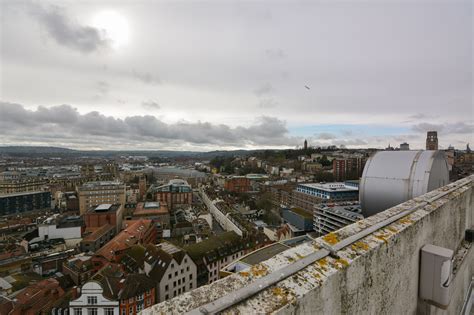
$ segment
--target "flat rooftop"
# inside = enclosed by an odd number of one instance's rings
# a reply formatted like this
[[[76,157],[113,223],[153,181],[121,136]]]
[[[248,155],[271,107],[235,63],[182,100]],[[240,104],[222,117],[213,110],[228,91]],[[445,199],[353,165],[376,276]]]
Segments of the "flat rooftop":
[[[358,190],[359,189],[351,186],[347,186],[345,183],[341,182],[336,182],[338,183],[308,183],[300,184],[296,187],[304,187],[312,189],[316,189],[328,192],[357,192]]]
[[[146,202],[144,203],[142,202],[137,204],[135,211],[133,213],[134,216],[147,215],[157,215],[168,214],[169,212],[167,205],[165,202]]]
[[[18,196],[33,195],[38,194],[49,193],[51,192],[45,191],[33,191],[31,192],[22,192],[6,194],[2,194],[1,193],[0,198],[14,197]]]
[[[88,212],[93,213],[99,213],[114,212],[118,210],[121,206],[121,204],[101,204],[91,207],[88,211]]]

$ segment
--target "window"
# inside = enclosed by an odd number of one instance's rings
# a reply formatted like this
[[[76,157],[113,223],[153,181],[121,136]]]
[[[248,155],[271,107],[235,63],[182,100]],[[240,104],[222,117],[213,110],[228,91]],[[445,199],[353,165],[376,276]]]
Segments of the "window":
[[[181,274],[185,273],[184,272],[184,269],[181,269]]]
[[[169,299],[169,295],[167,295],[169,294],[165,295],[165,300],[168,300]]]
[[[182,284],[181,283],[181,279],[178,279],[178,285]]]
[[[168,285],[165,285],[165,291],[168,291],[169,287]]]
[[[134,299],[132,296],[130,299],[129,297],[129,303],[133,303]]]
[[[73,311],[73,315],[82,315],[82,308],[74,308]]]
[[[192,276],[194,275],[191,274],[190,273],[189,278],[191,281],[193,277]]]
[[[114,308],[105,308],[104,311],[104,315],[114,315]]]
[[[192,289],[193,287],[192,281],[189,285],[189,289]]]
[[[175,274],[176,277],[178,275],[178,271],[176,271]]]
[[[147,306],[150,306],[152,302],[152,301],[151,297],[147,299]]]
[[[186,271],[189,271],[189,265],[186,269]]]
[[[171,272],[168,276],[168,279],[171,279],[172,275]]]
[[[173,294],[174,297],[176,297],[176,291],[174,291]]]
[[[174,263],[172,263],[171,266],[171,268],[174,268]]]
[[[126,315],[126,308],[122,308],[122,310],[121,315]]]
[[[133,306],[131,306],[133,305],[129,306],[129,315],[132,314],[133,314]]]
[[[185,258],[184,261],[184,263],[187,263],[187,258]]]
[[[136,306],[136,309],[137,313],[140,312],[143,308],[143,304],[142,303],[138,303]]]
[[[97,308],[88,308],[87,310],[87,314],[90,315],[95,315],[99,314],[97,312]]]
[[[97,303],[97,297],[95,296],[89,296],[88,295],[87,300],[88,305],[96,305]]]
[[[147,290],[146,291],[146,295],[150,295],[151,294],[151,290],[149,289]]]

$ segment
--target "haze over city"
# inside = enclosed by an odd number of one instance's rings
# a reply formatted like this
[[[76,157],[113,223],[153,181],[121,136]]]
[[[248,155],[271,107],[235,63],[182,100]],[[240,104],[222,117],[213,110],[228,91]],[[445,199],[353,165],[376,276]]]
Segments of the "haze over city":
[[[161,149],[202,151],[220,149],[289,148],[301,145],[306,138],[310,146],[342,145],[353,148],[394,146],[406,141],[413,149],[424,148],[426,131],[438,130],[440,148],[465,148],[468,142],[473,143],[472,1],[390,1],[318,2],[148,1],[133,2],[115,1],[16,1],[2,0],[1,4],[0,115],[2,145],[46,145],[82,149]]]

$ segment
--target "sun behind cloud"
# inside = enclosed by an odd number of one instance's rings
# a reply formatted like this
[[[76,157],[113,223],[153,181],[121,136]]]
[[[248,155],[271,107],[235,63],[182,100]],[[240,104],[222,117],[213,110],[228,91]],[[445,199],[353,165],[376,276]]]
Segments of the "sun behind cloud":
[[[118,49],[128,44],[130,40],[130,29],[128,21],[126,17],[119,13],[113,10],[105,10],[99,12],[95,14],[92,21],[92,25],[98,29],[103,33],[104,37],[110,39],[112,42],[112,46],[114,49]]]

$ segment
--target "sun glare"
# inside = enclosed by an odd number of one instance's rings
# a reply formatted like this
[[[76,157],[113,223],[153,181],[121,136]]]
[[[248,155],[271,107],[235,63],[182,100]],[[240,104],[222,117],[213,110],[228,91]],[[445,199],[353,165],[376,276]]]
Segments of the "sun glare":
[[[116,49],[126,45],[129,41],[130,35],[129,25],[127,20],[124,16],[120,14],[115,11],[108,10],[106,11],[102,11],[96,14],[93,19],[93,26],[99,29],[103,33],[104,37],[110,39],[112,42],[112,47]]]

